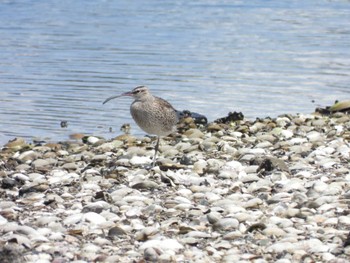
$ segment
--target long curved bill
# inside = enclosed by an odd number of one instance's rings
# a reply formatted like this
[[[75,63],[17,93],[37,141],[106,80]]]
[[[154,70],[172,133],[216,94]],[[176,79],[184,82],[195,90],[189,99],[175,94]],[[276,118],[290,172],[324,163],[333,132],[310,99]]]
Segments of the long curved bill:
[[[118,98],[124,96],[132,96],[132,93],[130,92],[126,92],[120,95],[114,96],[112,96],[106,99],[103,103],[104,104],[113,99]]]

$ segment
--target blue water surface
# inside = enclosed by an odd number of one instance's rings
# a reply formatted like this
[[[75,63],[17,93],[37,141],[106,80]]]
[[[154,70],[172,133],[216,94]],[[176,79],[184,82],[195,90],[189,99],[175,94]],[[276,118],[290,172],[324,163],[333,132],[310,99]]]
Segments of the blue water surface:
[[[78,132],[103,136],[108,139],[120,134],[119,127],[124,123],[132,123],[132,133],[136,135],[144,134],[135,125],[129,114],[130,98],[121,98],[102,106],[104,98],[127,91],[139,85],[147,85],[155,95],[165,98],[180,110],[186,109],[206,115],[210,121],[224,116],[231,111],[240,111],[249,119],[268,116],[274,117],[286,113],[312,113],[316,107],[330,105],[336,100],[350,99],[350,1],[300,1],[244,1],[206,0],[196,1],[178,0],[114,1],[110,0],[84,1],[9,0],[0,2],[0,145],[19,135],[29,140],[36,138],[55,141],[68,139],[69,134]],[[68,128],[61,128],[59,123],[68,120]],[[111,126],[114,132],[109,132]]]

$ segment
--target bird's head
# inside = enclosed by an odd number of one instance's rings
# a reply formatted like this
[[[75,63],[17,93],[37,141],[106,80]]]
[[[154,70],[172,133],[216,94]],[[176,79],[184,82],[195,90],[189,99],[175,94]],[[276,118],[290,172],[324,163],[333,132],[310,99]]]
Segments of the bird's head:
[[[124,96],[130,96],[134,98],[136,100],[142,100],[140,99],[145,98],[149,95],[150,95],[149,89],[145,86],[139,86],[128,92],[123,93],[120,95],[110,97],[106,99],[103,103],[104,104],[113,99]]]
[[[131,96],[135,99],[140,99],[150,94],[149,89],[145,86],[139,86],[135,88],[132,91],[124,93],[127,96]]]

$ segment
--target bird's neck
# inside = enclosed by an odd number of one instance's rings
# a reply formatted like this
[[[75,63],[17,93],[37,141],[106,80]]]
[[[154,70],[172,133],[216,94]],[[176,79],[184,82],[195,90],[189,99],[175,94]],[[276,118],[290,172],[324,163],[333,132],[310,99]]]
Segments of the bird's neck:
[[[137,98],[135,99],[135,103],[136,101],[139,102],[150,102],[155,100],[155,97],[150,94],[148,94],[143,96],[139,98]]]

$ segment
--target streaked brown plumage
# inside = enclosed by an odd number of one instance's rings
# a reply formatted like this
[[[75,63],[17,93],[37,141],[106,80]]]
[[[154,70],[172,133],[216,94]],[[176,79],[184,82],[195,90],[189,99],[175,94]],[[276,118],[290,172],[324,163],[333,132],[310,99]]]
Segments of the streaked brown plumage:
[[[113,99],[123,96],[130,96],[135,98],[130,107],[130,112],[134,120],[141,129],[147,133],[158,136],[153,161],[153,167],[155,164],[156,156],[159,146],[160,136],[164,136],[168,135],[174,131],[177,123],[178,122],[178,118],[175,110],[170,103],[163,99],[152,95],[149,90],[146,86],[139,86],[130,91],[117,96],[113,96],[106,99],[103,103],[104,104]]]

